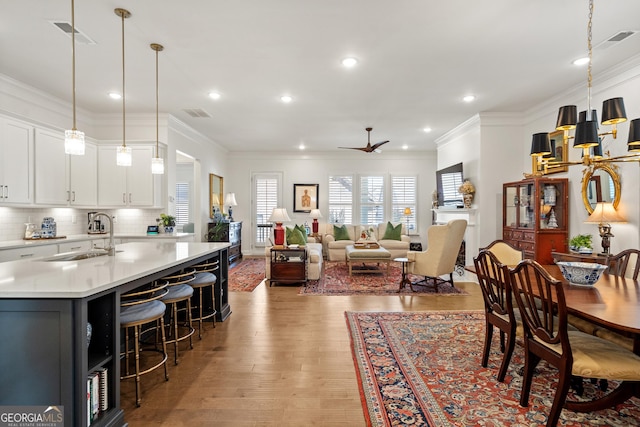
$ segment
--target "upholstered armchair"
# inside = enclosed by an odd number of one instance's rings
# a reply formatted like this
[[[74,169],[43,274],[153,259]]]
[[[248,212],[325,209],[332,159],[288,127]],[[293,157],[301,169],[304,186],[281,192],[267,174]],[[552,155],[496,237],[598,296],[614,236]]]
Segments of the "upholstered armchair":
[[[412,274],[424,276],[424,282],[432,281],[437,293],[439,283],[444,283],[449,282],[453,288],[453,278],[452,274],[455,268],[457,258],[464,236],[467,224],[466,220],[457,219],[449,221],[446,225],[431,225],[427,231],[428,248],[425,251],[419,252],[410,251],[406,254],[409,260],[408,267],[408,272]],[[449,280],[444,280],[439,277],[449,274]]]

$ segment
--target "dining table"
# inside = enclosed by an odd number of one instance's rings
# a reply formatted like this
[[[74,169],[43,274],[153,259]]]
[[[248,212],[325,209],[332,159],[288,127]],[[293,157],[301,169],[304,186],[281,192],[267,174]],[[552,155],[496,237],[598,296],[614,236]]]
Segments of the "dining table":
[[[563,287],[568,313],[633,339],[633,353],[640,355],[640,285],[638,281],[604,272],[593,286],[588,286],[571,284],[565,279],[557,265],[542,265],[546,271],[554,278],[563,282]],[[623,402],[633,396],[640,397],[640,383],[626,381],[619,383],[615,390],[598,399],[585,402],[569,401],[565,403],[565,408],[580,412],[589,412],[612,407],[619,403]],[[466,270],[475,274],[475,266],[465,266]]]

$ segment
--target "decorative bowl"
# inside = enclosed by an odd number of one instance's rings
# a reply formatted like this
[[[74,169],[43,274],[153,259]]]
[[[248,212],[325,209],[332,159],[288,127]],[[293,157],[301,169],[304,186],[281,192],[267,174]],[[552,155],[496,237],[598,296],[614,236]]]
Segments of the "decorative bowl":
[[[593,286],[598,280],[603,271],[607,269],[607,266],[597,263],[575,262],[568,262],[560,261],[556,263],[559,267],[565,279],[571,284],[585,286]]]

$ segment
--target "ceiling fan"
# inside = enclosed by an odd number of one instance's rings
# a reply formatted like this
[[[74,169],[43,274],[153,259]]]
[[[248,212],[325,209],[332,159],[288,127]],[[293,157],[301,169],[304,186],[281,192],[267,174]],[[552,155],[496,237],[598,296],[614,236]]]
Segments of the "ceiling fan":
[[[377,153],[381,153],[382,151],[379,147],[389,142],[390,141],[385,141],[377,143],[373,145],[371,145],[370,140],[370,133],[372,129],[370,126],[369,128],[365,128],[368,134],[368,142],[366,146],[364,147],[338,147],[338,148],[358,150],[363,151],[369,153],[373,152]]]

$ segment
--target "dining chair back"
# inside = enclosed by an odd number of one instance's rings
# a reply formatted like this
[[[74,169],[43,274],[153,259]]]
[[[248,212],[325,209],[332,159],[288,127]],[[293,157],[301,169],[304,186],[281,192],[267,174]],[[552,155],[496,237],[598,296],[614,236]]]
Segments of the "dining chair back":
[[[610,256],[607,261],[608,269],[609,274],[630,278],[637,281],[640,270],[640,250],[636,249],[626,249],[615,255]]]
[[[509,282],[521,316],[524,328],[525,363],[520,402],[522,407],[527,407],[535,368],[542,359],[559,370],[559,377],[553,402],[547,421],[547,426],[556,426],[563,407],[575,411],[584,412],[597,410],[612,406],[618,401],[631,397],[640,380],[640,357],[627,349],[595,336],[576,330],[567,330],[567,308],[562,282],[553,278],[540,264],[533,260],[525,259],[509,272]],[[572,376],[621,381],[619,388],[595,401],[566,401]]]
[[[524,257],[523,251],[515,248],[508,243],[503,240],[498,239],[493,241],[485,248],[494,254],[499,261],[501,263],[508,266],[514,266],[518,264]]]
[[[500,348],[503,353],[502,361],[498,373],[498,381],[503,382],[514,350],[516,338],[516,330],[520,321],[519,315],[514,310],[509,283],[508,270],[498,259],[496,255],[488,249],[483,249],[474,259],[474,263],[477,277],[483,295],[486,325],[485,332],[485,338],[481,365],[487,368],[494,327],[498,328],[500,332]]]

